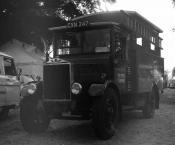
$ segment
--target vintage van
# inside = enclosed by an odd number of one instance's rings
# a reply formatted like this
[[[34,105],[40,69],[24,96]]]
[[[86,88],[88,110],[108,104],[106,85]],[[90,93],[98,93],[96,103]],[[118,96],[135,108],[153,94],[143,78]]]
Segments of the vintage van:
[[[0,52],[0,119],[5,118],[8,116],[9,110],[14,108],[19,105],[20,99],[20,81],[18,80],[17,71],[15,66],[14,59],[13,57],[4,53]]]
[[[22,89],[21,94],[22,97],[20,105],[20,119],[25,130],[29,132],[42,132],[47,129],[51,119],[91,120],[94,133],[101,139],[109,139],[114,135],[117,124],[121,119],[123,111],[135,109],[141,110],[145,118],[150,118],[154,116],[155,110],[159,108],[159,95],[160,89],[158,83],[164,74],[164,60],[161,56],[161,44],[162,38],[158,37],[163,31],[136,12],[126,11],[115,11],[110,12],[91,14],[75,18],[65,26],[53,27],[48,29],[52,34],[50,46],[53,51],[53,58],[46,57],[46,61],[43,65],[43,81],[34,82]]]

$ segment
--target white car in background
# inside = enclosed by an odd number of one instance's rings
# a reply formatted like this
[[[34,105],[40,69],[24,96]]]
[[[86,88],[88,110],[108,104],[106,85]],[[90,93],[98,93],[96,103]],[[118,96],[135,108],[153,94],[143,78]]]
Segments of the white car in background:
[[[168,86],[170,88],[175,88],[175,79],[171,79]]]
[[[14,58],[11,56],[4,53],[0,52],[0,119],[3,119],[7,117],[10,109],[14,109],[15,107],[19,105],[20,99],[20,82],[18,78],[19,78],[17,72],[14,61]]]

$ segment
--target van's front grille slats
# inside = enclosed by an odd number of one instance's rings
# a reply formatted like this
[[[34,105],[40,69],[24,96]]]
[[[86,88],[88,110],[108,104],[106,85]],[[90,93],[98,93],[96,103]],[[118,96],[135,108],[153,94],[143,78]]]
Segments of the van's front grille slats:
[[[44,98],[47,99],[70,99],[70,64],[65,63],[67,64],[51,65],[45,65],[44,68]]]

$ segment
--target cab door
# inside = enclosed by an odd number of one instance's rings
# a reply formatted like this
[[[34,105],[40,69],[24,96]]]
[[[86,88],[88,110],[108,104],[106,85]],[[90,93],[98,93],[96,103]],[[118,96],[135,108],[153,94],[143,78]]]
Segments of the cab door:
[[[3,56],[0,56],[0,107],[5,106],[6,106],[6,93],[7,91],[6,92],[5,82],[6,78],[5,80],[4,70],[3,61]]]
[[[126,42],[126,37],[122,37],[122,36],[119,32],[115,31],[113,33],[113,40],[112,38],[113,42],[113,47],[114,57],[113,61],[114,67],[114,78],[116,85],[117,83],[121,93],[124,93],[126,88],[126,63],[125,59],[126,60],[125,56]]]
[[[18,105],[20,100],[20,83],[17,78],[17,74],[15,66],[14,61],[13,59],[8,57],[4,57],[3,61],[4,63],[4,69],[5,77],[4,75],[5,80],[6,96],[6,101],[7,105]]]

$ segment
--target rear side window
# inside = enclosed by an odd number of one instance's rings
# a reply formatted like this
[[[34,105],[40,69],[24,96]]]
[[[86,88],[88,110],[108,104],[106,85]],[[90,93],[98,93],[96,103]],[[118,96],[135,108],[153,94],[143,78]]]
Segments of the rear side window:
[[[4,71],[3,58],[4,60],[3,56],[0,56],[0,75],[4,75]]]
[[[13,59],[4,57],[4,67],[5,75],[9,75],[16,76],[16,71]]]

